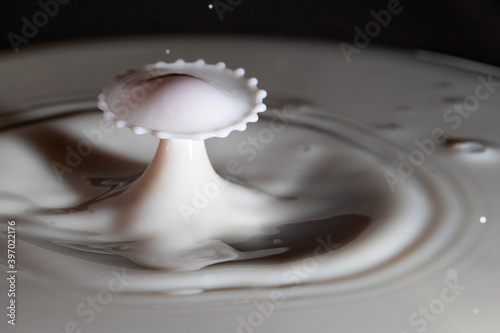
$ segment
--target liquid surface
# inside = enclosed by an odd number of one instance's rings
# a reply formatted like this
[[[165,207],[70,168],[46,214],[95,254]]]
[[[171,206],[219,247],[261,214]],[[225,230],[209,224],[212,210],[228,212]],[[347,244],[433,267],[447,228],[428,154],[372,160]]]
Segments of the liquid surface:
[[[126,130],[114,130],[102,123],[94,99],[102,82],[125,68],[136,68],[165,49],[165,41],[140,43],[136,53],[125,52],[132,44],[110,45],[105,52],[92,52],[88,45],[59,52],[38,53],[33,59],[27,53],[0,65],[11,80],[4,87],[3,108],[15,105],[17,111],[2,119],[0,146],[2,162],[0,207],[3,219],[16,221],[18,270],[18,326],[12,330],[59,332],[79,327],[84,332],[172,331],[253,332],[354,331],[415,332],[426,326],[425,332],[489,332],[499,327],[496,310],[498,209],[493,203],[498,194],[499,142],[495,124],[497,95],[493,92],[467,120],[454,112],[448,122],[442,118],[448,108],[474,94],[480,74],[487,82],[490,68],[480,73],[439,65],[409,55],[366,50],[349,65],[330,46],[234,41],[231,56],[261,79],[262,87],[273,89],[267,102],[272,110],[245,132],[207,142],[208,155],[218,174],[231,181],[281,200],[288,210],[315,214],[280,221],[270,229],[237,238],[212,237],[233,250],[219,254],[228,259],[194,271],[175,271],[146,267],[136,262],[147,253],[143,251],[150,239],[112,237],[114,230],[112,209],[108,219],[77,218],[121,194],[147,169],[157,147],[157,139],[136,136]],[[168,41],[173,54],[186,57],[202,47],[203,58],[221,60],[228,41]],[[20,71],[30,69],[31,74],[42,68],[51,68],[50,77],[31,75],[29,82],[12,81]],[[75,60],[74,83],[68,82],[68,69],[58,70],[68,57]],[[449,139],[431,144],[433,131],[440,128],[446,131]],[[454,302],[446,302],[439,297],[455,285]],[[214,253],[198,252],[190,258],[219,259]],[[189,199],[186,203],[198,210],[209,209],[199,197],[198,208]],[[430,322],[418,311],[426,308],[434,318]],[[49,118],[59,112],[68,112],[66,117]]]
[[[331,135],[292,123],[291,119],[277,119],[283,110],[274,109],[274,117],[265,119],[241,134],[235,134],[226,139],[208,142],[208,147],[217,157],[212,158],[216,172],[199,162],[176,161],[186,173],[161,165],[161,174],[155,174],[145,193],[139,188],[138,153],[141,149],[151,157],[158,143],[143,142],[133,155],[128,149],[127,157],[135,157],[135,162],[115,158],[108,152],[124,150],[136,139],[129,131],[115,130],[76,165],[71,173],[64,173],[64,162],[71,162],[71,152],[78,154],[78,147],[92,143],[84,136],[73,137],[72,130],[82,125],[81,133],[88,133],[85,128],[97,128],[101,119],[97,111],[28,126],[17,131],[9,131],[4,142],[13,142],[13,146],[5,145],[4,150],[17,165],[27,158],[34,170],[40,170],[52,158],[51,171],[43,177],[49,179],[45,191],[58,193],[53,197],[27,194],[23,201],[34,203],[29,207],[25,207],[24,216],[46,229],[43,238],[63,246],[86,251],[124,256],[143,266],[179,270],[190,270],[229,260],[244,260],[281,254],[303,255],[315,249],[318,236],[334,235],[335,250],[352,241],[378,217],[390,215],[390,192],[379,175],[378,162],[366,152],[349,146]],[[28,149],[18,150],[18,144],[35,145],[31,138],[48,137],[54,142],[75,143],[77,148],[51,149],[51,157],[32,154]],[[76,193],[70,183],[79,184],[79,194],[72,203],[57,204],[58,197],[69,198]],[[170,170],[178,180],[169,180],[170,174],[164,170]],[[10,179],[13,188],[22,179]],[[118,174],[110,166],[121,164]],[[190,186],[192,176],[198,177]],[[368,187],[360,192],[360,185]],[[165,207],[165,214],[157,207]],[[297,108],[296,113],[307,110]],[[169,158],[182,156],[173,154]]]
[[[134,287],[136,291],[146,288],[152,292],[164,291],[166,280],[170,291],[223,289],[230,287],[247,288],[256,283],[244,281],[240,268],[247,261],[254,272],[263,271],[269,278],[258,283],[264,286],[285,286],[291,283],[282,274],[302,260],[324,251],[322,261],[307,280],[316,281],[358,274],[390,260],[412,246],[434,228],[453,228],[453,214],[446,211],[455,205],[444,189],[432,185],[434,175],[426,174],[401,184],[394,191],[385,173],[398,166],[376,154],[382,148],[388,157],[391,148],[382,141],[356,141],[359,130],[308,106],[287,105],[286,109],[274,108],[260,121],[243,132],[236,132],[224,139],[214,139],[207,142],[209,156],[217,174],[204,176],[190,186],[160,180],[160,185],[177,184],[171,189],[172,197],[155,195],[137,190],[134,186],[156,150],[157,139],[137,137],[129,131],[113,130],[95,147],[86,135],[102,121],[98,112],[89,112],[22,127],[2,133],[3,150],[13,164],[29,166],[33,181],[11,177],[2,180],[6,189],[3,200],[20,195],[19,183],[25,184],[24,195],[14,200],[16,206],[26,204],[18,216],[24,223],[23,233],[37,243],[44,243],[57,253],[91,259],[86,270],[94,270],[114,257],[121,257],[120,262],[139,274],[157,279],[156,284],[143,280]],[[177,275],[170,271],[196,270],[216,263],[220,264],[198,272],[198,277],[186,283],[184,275]],[[45,179],[44,196],[28,187],[39,187],[35,179]],[[141,198],[138,193],[148,198],[145,206],[141,204],[138,211],[133,207]],[[156,214],[158,207],[166,207],[167,217]],[[211,284],[205,281],[206,274],[216,274]],[[179,173],[181,183],[191,181]],[[440,217],[438,223],[431,224],[434,215]],[[69,165],[81,153],[79,163]],[[151,272],[151,268],[168,270],[164,272]],[[43,273],[30,269],[31,274],[38,276]],[[39,137],[53,142],[38,142]],[[51,147],[49,152],[37,147]],[[197,174],[186,169],[188,175]]]

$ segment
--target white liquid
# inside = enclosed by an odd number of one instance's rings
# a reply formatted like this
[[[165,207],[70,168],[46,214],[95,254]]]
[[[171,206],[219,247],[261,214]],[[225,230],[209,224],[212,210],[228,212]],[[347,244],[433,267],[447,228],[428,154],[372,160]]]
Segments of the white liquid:
[[[251,105],[245,100],[240,98],[238,94],[231,96],[202,80],[188,76],[177,75],[154,79],[161,82],[150,82],[151,88],[149,92],[142,86],[133,86],[129,89],[121,90],[114,92],[122,96],[110,96],[111,100],[125,101],[132,99],[134,109],[127,117],[128,122],[156,131],[160,130],[172,133],[185,133],[210,132],[233,124],[243,117]],[[134,103],[134,91],[139,91],[139,87],[143,89],[135,95],[141,94]],[[143,113],[139,110],[149,110]]]
[[[228,70],[223,62],[208,66],[202,59],[190,64],[180,59],[173,63],[160,63],[145,65],[141,70],[131,70],[122,75],[115,76],[114,80],[106,86],[99,96],[99,108],[104,111],[104,117],[115,121],[118,128],[129,127],[137,134],[151,133],[160,138],[168,138],[200,140],[212,137],[224,137],[234,130],[245,130],[247,122],[254,122],[258,119],[257,113],[265,110],[266,106],[260,102],[267,95],[266,91],[257,89],[258,80],[254,78],[244,78],[244,69]]]
[[[314,211],[306,223],[283,221],[267,232],[241,241],[222,239],[220,244],[235,250],[218,257],[202,256],[202,262],[223,261],[195,271],[149,268],[134,263],[148,264],[144,254],[161,253],[152,239],[143,239],[152,229],[117,230],[116,216],[124,213],[111,208],[108,218],[94,218],[102,205],[115,199],[145,171],[157,149],[158,140],[144,136],[139,139],[127,130],[114,130],[103,135],[103,141],[92,145],[92,151],[75,166],[66,164],[67,145],[76,150],[79,143],[90,139],[82,133],[82,127],[89,131],[99,128],[100,112],[90,113],[2,131],[0,142],[1,172],[0,213],[18,223],[18,327],[7,327],[7,331],[63,332],[73,322],[84,332],[186,331],[239,332],[244,322],[256,332],[351,331],[412,332],[421,326],[410,326],[408,318],[421,307],[435,306],[449,278],[468,288],[428,325],[427,332],[470,331],[487,332],[497,327],[497,269],[498,171],[499,159],[496,131],[491,131],[496,115],[487,109],[495,104],[497,94],[481,104],[481,108],[455,132],[442,119],[442,95],[454,93],[465,96],[474,92],[477,74],[465,74],[397,56],[365,50],[350,66],[318,66],[326,60],[344,64],[332,52],[320,58],[321,50],[295,46],[279,52],[288,61],[291,78],[311,73],[312,80],[304,79],[303,96],[297,79],[281,90],[284,79],[269,70],[274,56],[266,52],[255,62],[270,72],[267,87],[310,98],[320,106],[331,100],[335,107],[322,107],[328,115],[320,114],[307,107],[290,108],[290,123],[281,132],[271,129],[272,113],[244,132],[231,134],[227,139],[212,139],[207,142],[208,156],[219,175],[284,200],[282,207],[303,212],[303,206]],[[407,159],[416,148],[414,138],[426,138],[436,125],[448,129],[453,139],[436,146],[436,151],[392,192],[383,174],[389,169],[398,174],[399,155]],[[284,296],[268,318],[259,309],[281,291]],[[343,106],[360,118],[360,122],[331,117]],[[72,171],[64,173],[60,182],[51,165],[55,161],[69,166]],[[243,169],[236,177],[230,177],[227,161],[236,160]],[[307,70],[297,72],[297,64],[309,55],[314,58]],[[453,81],[454,88],[433,89],[435,80]],[[393,85],[396,74],[414,78],[407,85]],[[125,270],[123,289],[116,292],[116,274]],[[89,298],[97,301],[101,311],[94,310],[86,303]],[[391,66],[372,66],[371,57]],[[256,147],[250,142],[261,133]],[[396,103],[405,103],[407,107],[395,108]],[[93,59],[90,51],[81,57]],[[243,56],[252,48],[242,48]],[[102,83],[110,76],[102,74]],[[141,233],[139,239],[129,237]]]
[[[178,305],[210,304],[219,297],[226,303],[236,301],[240,290],[250,287],[294,287],[286,294],[288,298],[297,296],[294,284],[341,280],[350,277],[350,282],[329,285],[317,284],[297,290],[312,295],[340,288],[345,291],[362,288],[397,275],[400,268],[417,266],[448,244],[453,237],[462,213],[446,183],[423,167],[392,192],[383,175],[386,168],[398,168],[394,162],[378,158],[383,151],[390,158],[392,148],[378,141],[366,142],[363,135],[369,135],[307,107],[287,107],[287,117],[279,119],[275,110],[244,132],[235,132],[227,138],[210,140],[207,144],[211,163],[219,174],[232,178],[228,170],[238,170],[235,180],[245,186],[232,185],[211,173],[199,175],[191,188],[185,184],[192,179],[168,177],[180,174],[174,168],[199,167],[210,168],[200,141],[164,142],[153,166],[173,168],[153,184],[143,181],[156,170],[148,169],[138,178],[155,153],[158,140],[145,136],[138,137],[128,130],[113,130],[86,156],[60,181],[49,164],[55,161],[64,162],[68,154],[67,145],[74,147],[88,138],[80,130],[99,128],[100,112],[86,113],[1,132],[2,154],[10,156],[7,167],[23,166],[23,173],[1,179],[6,192],[23,192],[23,197],[3,196],[2,201],[15,210],[17,223],[25,241],[18,247],[23,280],[33,302],[50,290],[60,296],[68,292],[60,281],[71,281],[71,292],[77,302],[90,293],[105,290],[123,266],[126,270],[126,294],[114,294],[113,308],[132,302],[135,306],[144,305],[148,316],[165,306],[175,310]],[[406,256],[405,263],[392,269],[379,269],[419,243],[420,250]],[[193,161],[181,161],[165,158],[186,146],[193,151]],[[188,224],[176,208],[180,202],[200,211]],[[151,200],[156,189],[169,194],[164,202]],[[164,221],[155,220],[155,213],[164,216],[163,208],[172,213],[172,219]],[[236,288],[234,293],[221,292],[220,296],[203,291]],[[144,186],[144,196],[149,200],[133,208],[143,198],[134,186]],[[370,270],[379,271],[368,280],[357,277]],[[197,207],[192,201],[203,196],[210,200]],[[152,294],[172,295],[167,298],[147,298]],[[176,184],[169,193],[162,188],[172,183]],[[188,300],[177,299],[184,294],[192,295]],[[49,142],[54,142],[50,150],[42,150]],[[446,155],[449,148],[438,148]],[[68,306],[73,312],[78,303]],[[499,159],[495,152],[489,159]],[[208,188],[199,188],[206,181]],[[43,178],[43,190],[38,187]],[[302,268],[302,274],[292,272]]]
[[[118,254],[146,267],[174,270],[194,270],[216,263],[270,256],[290,252],[302,257],[317,246],[317,237],[332,237],[333,251],[351,242],[363,244],[342,255],[343,249],[330,260],[335,268],[327,267],[328,276],[349,274],[386,260],[411,244],[428,226],[425,222],[434,211],[443,209],[430,201],[437,194],[430,192],[424,197],[419,192],[430,190],[410,179],[393,193],[382,174],[391,164],[377,159],[375,155],[320,130],[301,125],[299,119],[315,122],[314,111],[300,107],[287,109],[289,119],[277,117],[278,113],[253,125],[246,131],[209,142],[212,162],[207,158],[202,141],[178,140],[162,140],[154,159],[142,175],[137,179],[137,163],[143,163],[143,156],[152,156],[157,144],[149,138],[133,147],[136,136],[125,130],[115,130],[70,173],[64,175],[65,183],[58,182],[54,171],[47,167],[45,175],[36,175],[47,179],[44,196],[27,190],[25,196],[35,204],[25,209],[37,220],[45,222],[48,229],[36,227],[33,233],[64,246],[91,252]],[[32,136],[46,136],[58,131],[58,141],[66,143],[76,128],[98,128],[99,114],[92,113],[60,119],[25,130]],[[28,165],[35,170],[44,169],[45,160],[28,149],[19,149],[19,135],[23,138],[23,129],[3,134],[11,144],[4,147],[14,164]],[[226,280],[218,280],[214,286],[195,281],[182,289],[222,288]],[[80,195],[71,202],[57,204],[60,197],[71,198],[76,190],[66,184],[78,184]],[[58,161],[64,161],[68,154],[68,149],[52,151]],[[321,229],[305,238],[303,233],[315,223]],[[19,179],[4,179],[7,189],[19,183]],[[235,184],[223,178],[212,169],[211,162],[219,173],[242,184]],[[266,279],[264,284],[279,285],[283,280]],[[174,291],[187,281],[170,282]],[[108,194],[106,183],[119,185]],[[46,206],[38,213],[29,211],[39,205]],[[97,179],[98,187],[89,185],[89,179]],[[304,113],[314,115],[310,120],[299,114]],[[85,137],[72,138],[78,145]],[[328,120],[319,119],[328,128]],[[301,250],[301,243],[311,244]],[[323,276],[318,272],[317,280]]]

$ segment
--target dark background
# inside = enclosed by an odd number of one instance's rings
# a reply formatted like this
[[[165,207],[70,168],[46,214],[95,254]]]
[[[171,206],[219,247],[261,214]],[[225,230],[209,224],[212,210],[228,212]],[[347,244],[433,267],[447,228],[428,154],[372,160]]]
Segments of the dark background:
[[[232,11],[226,11],[222,22],[215,9],[207,8],[213,0],[178,0],[110,1],[70,0],[65,4],[60,4],[58,13],[49,19],[46,25],[40,27],[37,35],[29,39],[29,43],[19,45],[19,52],[26,52],[30,47],[49,42],[88,39],[97,37],[187,33],[218,34],[244,34],[249,35],[320,39],[331,41],[345,41],[352,44],[355,35],[354,26],[364,30],[366,23],[373,20],[370,10],[379,11],[386,8],[389,1],[345,0],[340,1],[298,0],[269,1],[257,0],[221,0],[222,3],[236,3]],[[371,44],[395,46],[406,48],[417,48],[454,55],[500,66],[500,2],[495,0],[457,0],[449,1],[401,0],[402,12],[391,17],[391,22],[372,39]],[[38,1],[0,0],[1,49],[14,52],[7,35],[10,31],[22,37],[23,17],[33,22],[33,15],[42,9]],[[40,0],[46,2],[57,0]]]

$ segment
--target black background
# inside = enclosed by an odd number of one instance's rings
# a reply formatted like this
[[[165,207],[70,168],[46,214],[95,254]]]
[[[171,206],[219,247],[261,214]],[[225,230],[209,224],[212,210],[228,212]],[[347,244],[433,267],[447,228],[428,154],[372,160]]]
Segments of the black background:
[[[370,11],[379,11],[387,8],[388,1],[347,1],[294,0],[278,1],[248,0],[219,0],[224,3],[240,3],[224,13],[224,20],[221,21],[215,10],[207,7],[214,0],[180,0],[110,1],[71,0],[66,4],[59,6],[59,12],[46,23],[28,43],[19,45],[19,52],[26,52],[30,47],[49,42],[88,39],[98,37],[188,33],[207,34],[231,34],[319,39],[335,42],[344,41],[353,44],[356,25],[363,31],[366,23],[373,20]],[[395,46],[405,48],[417,48],[454,55],[500,66],[500,2],[493,0],[459,0],[447,1],[401,0],[402,12],[392,16],[391,21],[378,35],[372,38],[371,44]],[[37,1],[1,0],[1,48],[7,52],[14,52],[7,35],[11,32],[20,35],[23,25],[22,16],[32,21],[33,15],[42,8]]]

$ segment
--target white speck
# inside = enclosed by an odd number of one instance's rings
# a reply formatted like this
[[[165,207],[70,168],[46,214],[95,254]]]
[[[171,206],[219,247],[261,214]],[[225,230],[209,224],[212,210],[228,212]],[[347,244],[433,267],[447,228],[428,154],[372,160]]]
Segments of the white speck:
[[[479,313],[479,309],[477,308],[473,308],[472,312],[475,314],[478,314]]]
[[[273,242],[273,244],[278,244],[282,243],[282,240],[280,239],[274,239]]]
[[[213,7],[213,4],[209,4],[208,7],[210,9],[214,8]]]
[[[165,52],[166,54],[170,54],[171,50],[170,52],[170,49],[166,49]]]
[[[485,216],[482,216],[482,218],[481,216],[479,220],[481,224],[482,222],[483,224],[486,223],[487,219]]]

